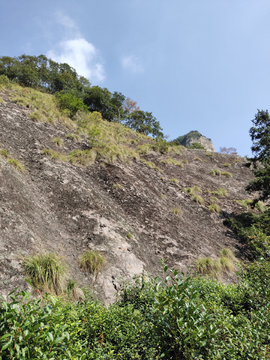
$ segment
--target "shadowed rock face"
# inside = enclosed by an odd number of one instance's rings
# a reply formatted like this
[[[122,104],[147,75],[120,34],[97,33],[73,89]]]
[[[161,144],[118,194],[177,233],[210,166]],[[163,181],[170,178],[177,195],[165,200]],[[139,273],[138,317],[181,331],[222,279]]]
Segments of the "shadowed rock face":
[[[154,276],[159,275],[161,270],[159,259],[167,259],[170,266],[187,270],[198,256],[208,256],[217,257],[219,250],[225,247],[233,248],[237,256],[243,256],[244,248],[229,230],[223,224],[224,216],[219,216],[208,209],[210,195],[205,190],[214,191],[221,187],[227,189],[229,197],[220,199],[220,206],[225,214],[241,211],[241,207],[232,200],[248,198],[244,188],[252,177],[251,171],[243,166],[244,159],[236,156],[217,154],[208,157],[204,150],[184,150],[181,155],[166,155],[154,152],[144,157],[147,161],[151,161],[164,170],[164,174],[155,170],[140,161],[131,159],[127,162],[118,161],[113,164],[104,164],[99,162],[87,167],[80,167],[67,163],[54,161],[45,156],[42,150],[49,147],[57,149],[51,140],[56,137],[64,139],[68,131],[59,124],[36,123],[28,118],[29,110],[11,102],[8,93],[1,94],[6,103],[0,103],[0,147],[8,150],[13,157],[21,161],[27,169],[26,174],[17,171],[0,156],[0,294],[4,296],[16,287],[27,288],[21,265],[21,257],[31,253],[52,252],[62,256],[67,265],[69,277],[77,280],[79,287],[86,286],[93,287],[95,295],[108,303],[114,300],[114,294],[121,281],[142,273],[143,270]],[[98,250],[106,256],[106,263],[95,281],[91,275],[81,272],[78,263],[78,257],[83,251],[89,249]],[[205,206],[200,206],[182,188],[198,185],[204,191],[201,195],[205,201]],[[208,173],[214,168],[222,168],[224,163],[231,163],[230,171],[233,178],[212,176]],[[178,161],[185,159],[189,162],[182,167],[160,163],[169,156]],[[65,139],[61,151],[66,152],[84,146]],[[176,207],[183,211],[180,217],[172,213]],[[169,180],[177,178],[178,184]],[[118,183],[122,187],[113,187]]]
[[[189,147],[193,145],[191,144],[197,143],[201,144],[206,150],[206,151],[210,151],[215,152],[215,149],[211,139],[207,138],[201,134],[197,131],[191,131],[187,134],[179,137],[175,140],[177,141],[182,145],[186,147]]]

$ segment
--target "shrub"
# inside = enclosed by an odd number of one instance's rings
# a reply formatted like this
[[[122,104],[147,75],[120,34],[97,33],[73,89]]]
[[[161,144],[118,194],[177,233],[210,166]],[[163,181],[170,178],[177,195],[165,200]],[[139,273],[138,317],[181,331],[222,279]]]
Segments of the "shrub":
[[[222,212],[221,211],[220,207],[216,204],[210,204],[212,205],[208,205],[210,206],[208,207],[210,211],[218,213]]]
[[[102,267],[105,263],[106,261],[104,255],[99,252],[100,251],[88,250],[90,251],[85,251],[79,258],[79,264],[81,268],[82,271],[87,271],[89,272],[96,278]]]
[[[188,146],[189,149],[200,149],[205,150],[205,148],[202,144],[195,142],[193,142],[191,146]]]
[[[228,178],[232,178],[232,174],[229,172],[221,172],[221,175],[227,177]]]
[[[212,276],[216,277],[222,270],[222,268],[221,264],[219,260],[214,260],[211,258],[207,257],[205,258],[199,258],[196,262],[195,264],[196,270],[199,274],[205,275]]]
[[[173,210],[172,208],[172,212],[174,215],[178,215],[178,216],[182,215],[182,210],[178,208],[174,208]]]
[[[176,184],[180,181],[175,178],[173,178],[169,180],[171,181],[169,182],[176,183]]]
[[[49,289],[57,294],[63,290],[63,280],[65,273],[66,267],[60,257],[52,253],[46,254],[36,254],[38,255],[24,257],[23,260],[22,266],[33,285],[37,289],[45,290]]]
[[[214,175],[219,176],[221,175],[221,171],[217,169],[213,169],[210,171],[210,175]]]
[[[261,201],[258,201],[255,206],[256,209],[262,213],[263,213],[267,210],[267,206]]]
[[[59,108],[64,111],[67,115],[67,116],[74,117],[78,111],[81,111],[88,112],[88,109],[86,105],[79,99],[74,95],[70,93],[57,93],[56,97],[58,101]]]

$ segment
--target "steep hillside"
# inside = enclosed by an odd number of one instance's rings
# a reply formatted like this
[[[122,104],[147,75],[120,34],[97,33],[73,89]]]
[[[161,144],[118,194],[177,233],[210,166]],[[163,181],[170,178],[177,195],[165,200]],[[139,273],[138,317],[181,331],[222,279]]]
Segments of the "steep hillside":
[[[52,108],[54,102],[50,96],[16,86],[11,89],[2,89],[0,107],[0,148],[9,151],[9,156],[3,151],[0,161],[0,292],[3,296],[16,287],[27,287],[21,265],[23,255],[44,252],[54,252],[63,257],[68,266],[69,278],[77,279],[80,286],[93,286],[95,294],[107,302],[112,301],[119,282],[143,271],[157,276],[160,271],[159,259],[168,259],[169,265],[186,270],[200,256],[217,257],[221,248],[233,248],[237,257],[245,257],[245,250],[230,230],[223,225],[224,216],[244,210],[235,200],[242,200],[248,197],[244,190],[252,176],[252,172],[242,165],[246,160],[238,156],[208,153],[203,150],[189,150],[179,147],[163,148],[153,140],[120,125],[103,121],[98,114],[84,115],[72,121]],[[85,249],[99,250],[106,256],[106,264],[96,279],[79,270],[78,258]],[[219,214],[210,210],[209,205],[215,201],[223,211]],[[18,159],[27,171],[19,171],[10,159]],[[197,193],[192,196],[187,189],[198,185]],[[215,175],[209,173],[216,168],[224,175]],[[220,188],[226,189],[227,196],[222,195]]]

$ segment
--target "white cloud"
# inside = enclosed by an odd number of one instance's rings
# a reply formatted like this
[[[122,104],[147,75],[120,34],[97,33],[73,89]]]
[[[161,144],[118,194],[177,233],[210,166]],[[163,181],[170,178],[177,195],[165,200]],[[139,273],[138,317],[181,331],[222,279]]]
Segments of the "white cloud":
[[[105,77],[104,67],[98,60],[98,53],[94,45],[88,42],[82,38],[77,38],[79,39],[68,40],[60,42],[56,50],[50,50],[47,54],[48,57],[57,62],[62,63],[66,63],[73,67],[77,72],[78,74],[83,76],[87,78],[91,81],[103,81]]]
[[[72,19],[68,16],[61,12],[57,12],[55,15],[56,19],[57,22],[61,25],[67,28],[73,29],[77,31],[78,31],[77,27],[73,19]]]
[[[144,68],[142,64],[142,60],[139,58],[133,55],[129,55],[131,56],[126,56],[122,58],[121,62],[124,69],[127,70],[131,71],[131,72],[136,74],[144,72]]]
[[[90,80],[90,82],[102,82],[105,78],[105,71],[100,58],[99,53],[95,46],[82,37],[76,24],[70,17],[61,12],[57,12],[55,16],[57,24],[60,24],[64,33],[63,35],[64,40],[60,42],[52,49],[47,52],[47,57],[59,63],[66,63],[75,69],[78,74],[83,76]]]

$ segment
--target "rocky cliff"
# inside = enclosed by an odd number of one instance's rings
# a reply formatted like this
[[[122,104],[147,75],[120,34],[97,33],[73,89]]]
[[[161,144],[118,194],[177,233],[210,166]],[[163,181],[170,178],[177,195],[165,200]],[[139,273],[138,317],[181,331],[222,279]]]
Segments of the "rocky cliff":
[[[226,247],[232,248],[238,257],[244,256],[245,250],[230,230],[223,225],[224,218],[229,214],[242,211],[241,206],[233,200],[248,198],[244,188],[252,177],[251,171],[242,165],[246,161],[238,156],[215,153],[211,156],[203,150],[191,150],[183,149],[179,152],[141,151],[139,156],[119,157],[110,161],[98,157],[92,164],[73,163],[48,154],[44,149],[59,151],[59,146],[51,141],[57,137],[63,141],[60,151],[64,156],[74,150],[82,150],[90,146],[83,136],[75,142],[67,136],[72,126],[59,122],[33,121],[33,111],[29,105],[23,106],[15,102],[11,91],[5,90],[0,94],[3,100],[0,104],[0,148],[8,151],[11,157],[20,161],[25,166],[26,172],[18,171],[5,156],[0,156],[0,292],[3,296],[16,287],[27,288],[21,264],[23,256],[42,252],[53,252],[62,256],[68,267],[69,277],[77,280],[80,286],[92,287],[96,296],[107,302],[112,301],[120,282],[144,271],[154,276],[159,275],[161,268],[159,262],[161,258],[168,260],[168,265],[187,270],[199,256],[217,256],[220,249]],[[96,280],[90,275],[79,270],[78,258],[85,249],[99,250],[106,258],[106,263]],[[221,188],[226,189],[228,195],[215,195],[222,211],[219,215],[209,209],[212,193]],[[185,189],[198,185],[204,202],[200,205]],[[133,151],[144,144],[137,145],[132,131],[131,140],[124,145]],[[219,169],[224,172],[229,172],[231,176],[214,176],[210,174],[212,169]],[[115,126],[109,123],[105,126]]]
[[[215,150],[214,146],[211,140],[212,139],[207,138],[197,131],[191,131],[187,134],[182,136],[180,136],[174,141],[180,142],[178,143],[186,147],[190,147],[195,143],[199,144],[204,147],[205,150],[214,152]]]

